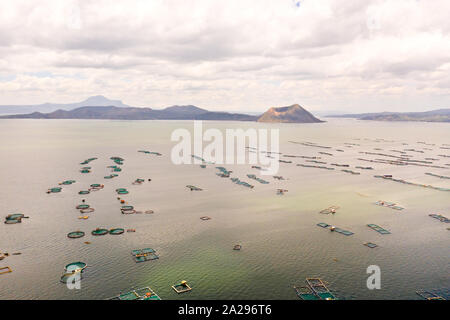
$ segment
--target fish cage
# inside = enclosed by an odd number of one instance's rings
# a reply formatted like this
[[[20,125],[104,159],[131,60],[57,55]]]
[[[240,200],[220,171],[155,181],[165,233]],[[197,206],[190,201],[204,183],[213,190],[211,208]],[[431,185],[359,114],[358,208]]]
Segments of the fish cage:
[[[85,233],[82,231],[73,231],[75,232],[71,232],[67,234],[68,239],[69,238],[73,238],[72,239],[84,237]]]
[[[300,287],[294,286],[294,289],[298,297],[303,300],[320,300],[319,297],[316,296],[311,289],[311,288],[303,286]]]
[[[94,236],[100,236],[105,235],[109,233],[109,230],[108,229],[98,228],[94,230],[90,233]]]
[[[82,280],[82,274],[83,274],[82,270],[74,270],[76,271],[65,273],[63,274],[60,279],[60,282],[67,284],[68,283],[74,283],[78,282]]]
[[[76,182],[75,180],[67,180],[60,183],[62,185],[70,185]]]
[[[60,187],[56,187],[48,189],[48,193],[58,193],[62,191],[62,188]]]
[[[378,247],[378,245],[370,242],[366,242],[368,243],[364,243],[364,245],[370,248],[374,248]]]
[[[157,255],[155,250],[151,248],[145,248],[143,249],[138,249],[132,250],[132,255],[136,263],[142,262],[159,259],[159,256]]]
[[[380,233],[381,234],[389,234],[391,233],[387,230],[375,224],[368,224],[367,226],[372,229]]]
[[[112,235],[118,235],[123,234],[125,230],[122,228],[112,228],[114,229],[110,229],[109,232]]]
[[[192,288],[187,284],[188,283],[184,280],[177,284],[173,285],[172,287],[178,294],[188,292],[192,290]]]
[[[12,271],[12,269],[8,266],[6,267],[1,267],[0,270],[0,275],[3,274],[11,273]]]
[[[84,270],[87,266],[87,264],[83,262],[77,261],[78,262],[74,262],[67,264],[64,268],[64,270],[67,272],[73,272],[79,270]]]
[[[161,300],[161,298],[149,287],[144,287],[146,288],[142,288],[130,291],[119,295],[110,299],[111,300]]]

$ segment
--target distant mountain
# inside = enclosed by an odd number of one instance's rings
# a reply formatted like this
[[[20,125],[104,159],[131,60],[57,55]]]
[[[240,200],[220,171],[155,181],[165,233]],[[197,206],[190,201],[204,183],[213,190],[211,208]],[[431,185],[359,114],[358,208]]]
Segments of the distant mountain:
[[[440,109],[436,110],[422,112],[393,112],[371,113],[353,114],[335,115],[331,115],[328,117],[351,118],[355,118],[361,120],[391,121],[411,121],[434,122],[450,122],[450,109]]]
[[[101,95],[96,96],[92,96],[81,102],[65,104],[47,103],[36,105],[0,105],[0,114],[25,114],[35,112],[47,113],[52,112],[58,110],[70,110],[81,107],[86,106],[107,106],[126,107],[130,107],[119,100],[111,100]]]
[[[287,123],[318,123],[323,122],[314,116],[298,104],[292,105],[287,107],[271,108],[258,118],[257,122]]]
[[[217,120],[252,121],[256,121],[258,117],[249,115],[223,112],[213,112],[193,106],[174,106],[159,110],[148,108],[125,107],[107,106],[86,106],[70,110],[59,110],[49,113],[34,112],[29,114],[21,114],[1,116],[0,118],[9,119],[100,119],[123,120]]]

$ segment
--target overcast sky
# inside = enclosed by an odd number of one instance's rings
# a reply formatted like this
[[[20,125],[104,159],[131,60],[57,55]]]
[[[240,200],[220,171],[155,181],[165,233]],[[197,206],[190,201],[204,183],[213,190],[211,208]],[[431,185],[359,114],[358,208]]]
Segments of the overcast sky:
[[[264,111],[271,106],[283,106],[298,103],[315,112],[337,111],[352,112],[375,111],[415,111],[450,107],[450,0],[307,0],[239,1],[139,0],[132,1],[70,0],[41,1],[35,0],[0,0],[0,104],[34,104],[46,102],[77,102],[98,94],[135,106],[161,107],[178,104],[192,104],[212,110],[247,111]]]

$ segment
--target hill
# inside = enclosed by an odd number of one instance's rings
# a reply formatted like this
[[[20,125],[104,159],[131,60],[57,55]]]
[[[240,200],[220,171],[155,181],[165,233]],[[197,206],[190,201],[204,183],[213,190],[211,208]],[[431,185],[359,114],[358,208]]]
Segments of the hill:
[[[298,104],[292,105],[287,107],[271,108],[258,118],[257,122],[285,123],[317,123],[324,122],[313,116],[310,112],[309,112]]]

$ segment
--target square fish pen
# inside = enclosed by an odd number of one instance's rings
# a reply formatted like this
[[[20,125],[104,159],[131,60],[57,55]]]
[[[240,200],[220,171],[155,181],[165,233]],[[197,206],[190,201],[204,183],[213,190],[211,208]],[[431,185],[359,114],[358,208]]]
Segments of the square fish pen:
[[[404,208],[399,206],[395,203],[384,201],[378,200],[380,201],[375,202],[375,205],[386,207],[396,210],[403,210]]]
[[[306,287],[298,287],[294,286],[294,290],[296,291],[297,296],[303,300],[319,300],[319,297],[315,295],[311,289],[312,288]]]
[[[187,292],[192,290],[192,289],[184,280],[180,283],[172,286],[172,287],[178,294]]]
[[[432,292],[425,290],[418,290],[420,291],[416,291],[416,295],[417,294],[423,298],[427,300],[446,300],[446,299],[439,295],[433,292]]]
[[[6,267],[4,267],[0,268],[0,275],[2,274],[11,273],[12,271],[12,269],[8,266]]]
[[[429,216],[438,220],[445,223],[450,223],[450,219],[449,219],[444,216],[440,214],[429,214]]]
[[[319,213],[324,214],[336,213],[336,211],[341,207],[337,206],[331,206],[325,209],[320,211]]]
[[[159,256],[157,255],[155,250],[151,248],[143,248],[145,249],[140,249],[132,250],[132,255],[136,263],[142,262],[159,259]]]
[[[332,231],[348,236],[355,234],[353,232],[336,227],[334,227],[326,223],[325,223],[321,222],[323,223],[318,223],[317,226],[328,229],[331,231]]]
[[[319,278],[307,278],[306,281],[307,285],[309,286],[316,296],[317,296],[322,300],[336,300],[336,298],[327,287],[323,281]]]
[[[124,293],[110,299],[111,300],[161,300],[161,298],[149,287],[144,287],[144,288],[133,290],[129,292]]]
[[[391,233],[387,230],[375,224],[368,224],[367,226],[372,229],[376,231],[381,234],[389,234]]]

